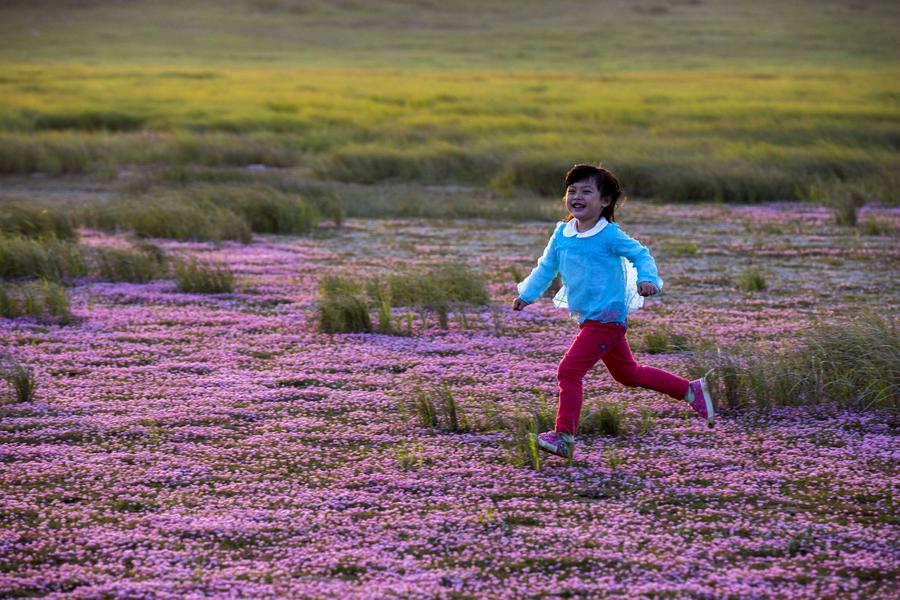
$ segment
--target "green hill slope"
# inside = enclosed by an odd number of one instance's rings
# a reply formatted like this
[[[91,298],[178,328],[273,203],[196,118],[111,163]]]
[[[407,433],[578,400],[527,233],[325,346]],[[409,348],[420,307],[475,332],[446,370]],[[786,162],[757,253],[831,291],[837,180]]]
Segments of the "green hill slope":
[[[900,5],[891,1],[659,0],[588,1],[488,0],[237,0],[181,2],[41,0],[0,3],[0,60],[7,62],[87,62],[92,64],[155,63],[193,65],[257,65],[400,68],[490,68],[582,71],[589,70],[717,69],[875,67],[895,66],[900,53],[896,33],[900,20]]]

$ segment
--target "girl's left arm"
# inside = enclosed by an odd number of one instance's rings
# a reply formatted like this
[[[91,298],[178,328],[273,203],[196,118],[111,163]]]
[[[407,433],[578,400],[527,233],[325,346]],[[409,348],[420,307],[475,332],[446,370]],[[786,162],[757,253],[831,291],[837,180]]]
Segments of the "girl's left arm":
[[[647,248],[621,230],[618,226],[611,227],[611,245],[613,253],[626,258],[633,263],[637,271],[638,276],[637,280],[638,284],[645,282],[653,283],[661,292],[663,285],[663,280],[659,277],[655,261]]]

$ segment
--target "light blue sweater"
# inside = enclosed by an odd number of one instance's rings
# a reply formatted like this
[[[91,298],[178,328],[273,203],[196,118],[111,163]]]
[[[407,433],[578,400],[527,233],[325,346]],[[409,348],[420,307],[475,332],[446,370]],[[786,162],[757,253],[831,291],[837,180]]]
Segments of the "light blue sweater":
[[[628,311],[641,307],[643,299],[637,295],[636,284],[640,282],[653,282],[661,291],[664,283],[658,275],[656,264],[646,247],[624,233],[616,223],[608,223],[602,217],[597,226],[588,232],[576,233],[573,221],[558,224],[543,254],[529,276],[517,286],[521,299],[527,303],[535,302],[550,285],[558,272],[562,275],[563,287],[553,300],[558,307],[568,307],[571,315],[581,323],[587,320],[627,325]]]

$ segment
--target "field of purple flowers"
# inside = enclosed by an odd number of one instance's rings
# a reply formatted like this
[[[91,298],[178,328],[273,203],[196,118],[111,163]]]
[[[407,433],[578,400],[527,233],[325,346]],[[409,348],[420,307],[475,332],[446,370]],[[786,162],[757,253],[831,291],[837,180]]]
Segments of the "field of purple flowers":
[[[75,322],[56,324],[25,319],[0,319],[6,352],[35,370],[38,384],[34,402],[0,404],[0,596],[81,598],[292,597],[501,597],[888,598],[897,593],[900,558],[896,498],[899,450],[895,412],[816,406],[727,410],[711,431],[683,405],[653,392],[621,387],[599,366],[586,380],[586,407],[611,402],[625,413],[622,434],[580,436],[573,465],[548,457],[539,471],[515,463],[508,428],[476,428],[456,434],[422,426],[408,406],[422,390],[449,389],[472,422],[489,410],[505,418],[555,405],[555,369],[577,326],[546,300],[513,314],[514,272],[528,273],[553,224],[351,219],[339,228],[322,225],[311,237],[257,236],[250,245],[156,241],[167,253],[224,262],[236,276],[231,294],[184,294],[168,279],[143,284],[84,282],[69,289]],[[643,339],[662,330],[690,341],[781,347],[820,322],[869,313],[895,319],[900,313],[898,210],[870,209],[861,216],[882,223],[880,235],[834,225],[830,210],[809,205],[775,204],[749,207],[629,203],[622,211],[623,228],[652,248],[667,290],[630,319],[629,337],[639,360],[684,374],[690,357],[684,349],[648,354]],[[322,334],[317,329],[318,282],[325,274],[364,278],[447,261],[464,264],[486,276],[492,304],[485,307],[454,307],[445,330],[433,314],[394,308],[399,334]],[[83,230],[82,245],[126,245],[125,237]],[[767,284],[753,291],[737,284],[750,271]]]

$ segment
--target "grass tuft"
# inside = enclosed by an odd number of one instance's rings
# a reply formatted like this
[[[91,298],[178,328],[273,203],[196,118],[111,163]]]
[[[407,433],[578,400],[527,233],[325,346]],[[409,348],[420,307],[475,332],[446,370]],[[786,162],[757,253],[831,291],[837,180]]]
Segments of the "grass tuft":
[[[470,431],[469,422],[450,386],[446,383],[442,383],[434,387],[419,390],[416,394],[413,404],[413,408],[419,422],[423,426],[451,433],[458,433]]]
[[[88,224],[107,230],[131,230],[138,236],[144,238],[165,238],[183,241],[208,241],[219,242],[225,240],[233,240],[248,244],[253,236],[250,227],[241,217],[229,210],[207,203],[185,203],[177,198],[151,198],[142,200],[131,200],[114,203],[91,212],[87,218]]]
[[[540,451],[537,445],[537,435],[546,429],[540,416],[534,415],[520,415],[515,418],[512,424],[512,438],[509,444],[509,459],[512,465],[531,468],[536,471],[541,471],[542,465]]]
[[[697,254],[698,250],[697,244],[692,240],[685,240],[680,239],[676,240],[673,240],[667,243],[664,247],[669,254],[673,256],[693,256]]]
[[[698,375],[710,368],[715,369],[712,381],[720,403],[729,406],[755,406],[804,405],[833,403],[855,408],[887,408],[893,410],[900,408],[900,333],[895,322],[872,316],[842,324],[820,325],[803,333],[790,347],[775,351],[767,351],[756,348],[709,348],[696,350],[691,369],[692,374]]]
[[[466,266],[453,263],[433,265],[425,270],[417,270],[391,275],[386,279],[395,306],[423,306],[440,312],[449,310],[448,306],[450,302],[487,306],[489,298],[484,277]]]
[[[154,279],[166,276],[168,269],[167,259],[162,249],[157,246],[144,242],[133,249],[111,248],[95,248],[90,252],[88,260],[92,266],[92,272],[99,278],[107,281],[145,283]]]
[[[77,240],[78,234],[71,217],[71,211],[58,207],[46,207],[36,206],[23,201],[19,202],[5,202],[0,205],[0,234],[40,239],[54,239],[72,241]]]
[[[67,278],[80,276],[86,274],[86,268],[80,248],[74,243],[54,238],[42,239],[32,239],[18,235],[10,236],[0,235],[0,279],[39,278],[57,281]]]
[[[0,316],[8,318],[16,318],[24,316],[29,316],[41,320],[55,321],[64,324],[72,322],[74,318],[70,311],[70,305],[64,287],[54,282],[44,280],[40,282],[30,282],[19,285],[0,283]]]
[[[840,226],[853,227],[857,226],[859,210],[866,204],[866,198],[862,192],[856,189],[841,186],[831,200],[831,205],[834,216],[835,223]]]
[[[378,312],[378,331],[382,333],[398,333],[392,324],[394,306],[411,307],[418,311],[422,329],[427,328],[427,310],[433,310],[437,315],[437,323],[443,330],[450,327],[450,312],[452,306],[463,329],[469,325],[464,313],[466,304],[483,305],[489,303],[485,277],[463,265],[448,264],[393,274],[385,278],[374,278],[359,281],[337,276],[324,277],[320,283],[320,329],[328,328],[331,332],[342,331],[372,332],[372,327],[368,315],[369,308],[373,306]],[[406,334],[412,335],[412,314],[407,312]]]
[[[175,266],[176,291],[187,293],[216,294],[233,292],[234,280],[232,273],[224,266],[204,263],[193,258],[187,261],[176,261]]]
[[[687,336],[673,331],[667,327],[661,327],[657,329],[646,333],[643,338],[643,347],[644,351],[650,354],[659,354],[673,352],[679,352],[688,349],[689,345]]]
[[[618,405],[604,403],[590,410],[583,411],[579,422],[578,429],[579,433],[585,435],[598,433],[609,436],[618,437],[623,434],[623,427],[625,419],[625,413]]]
[[[7,403],[11,403],[15,402],[22,403],[30,402],[34,399],[35,391],[37,387],[37,379],[33,370],[22,365],[17,361],[10,358],[0,365],[0,377],[6,383],[7,389]]]
[[[373,329],[366,302],[360,295],[359,289],[349,281],[334,277],[326,277],[320,284],[319,317],[319,330],[325,333],[371,333]]]
[[[640,410],[640,414],[639,433],[642,435],[649,433],[654,427],[656,419],[654,412],[646,408],[642,407]]]
[[[621,453],[615,445],[612,445],[607,448],[605,455],[607,465],[612,472],[620,466],[624,463],[624,459],[621,454]]]
[[[896,234],[897,229],[891,221],[884,219],[880,219],[872,217],[868,217],[860,222],[859,226],[860,230],[864,235],[879,236],[887,236]]]
[[[431,466],[433,463],[432,459],[424,454],[424,450],[421,445],[403,445],[398,447],[396,455],[399,469],[403,471],[416,471],[423,467]]]
[[[752,292],[765,291],[768,287],[768,283],[764,274],[759,270],[754,267],[749,267],[740,272],[735,281],[737,287],[743,291]]]

